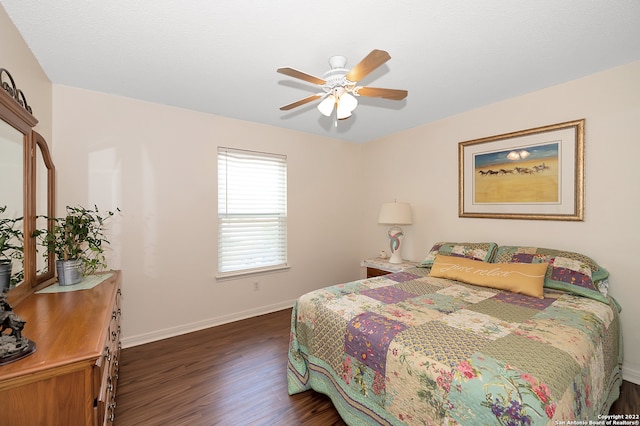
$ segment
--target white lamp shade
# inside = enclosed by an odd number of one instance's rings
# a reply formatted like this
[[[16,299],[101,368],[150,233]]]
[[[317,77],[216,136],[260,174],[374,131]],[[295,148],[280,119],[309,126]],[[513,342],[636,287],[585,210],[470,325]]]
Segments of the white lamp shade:
[[[333,94],[329,94],[327,97],[318,104],[317,108],[321,113],[322,114],[328,117],[332,115],[331,114],[333,110],[335,102],[335,98]]]
[[[381,207],[378,221],[380,224],[401,225],[407,225],[412,224],[412,215],[410,203],[395,202],[390,203],[384,203]]]
[[[340,104],[338,104],[338,107],[336,113],[336,117],[338,120],[342,120],[348,118],[352,115],[350,110],[342,108],[340,108]]]
[[[357,99],[352,95],[345,92],[339,98],[337,105],[337,112],[336,110],[337,119],[344,119],[350,117],[353,110],[357,107],[358,103]]]
[[[343,93],[341,97],[340,97],[338,109],[345,109],[351,112],[357,107],[358,103],[358,99],[349,93]]]

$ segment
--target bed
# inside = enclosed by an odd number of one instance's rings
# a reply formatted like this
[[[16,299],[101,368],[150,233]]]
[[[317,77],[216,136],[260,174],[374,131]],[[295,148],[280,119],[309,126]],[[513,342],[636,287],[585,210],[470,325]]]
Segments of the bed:
[[[622,343],[619,319],[620,306],[608,293],[608,272],[591,259],[579,253],[533,247],[499,246],[494,243],[468,243],[442,242],[435,245],[418,267],[387,275],[327,287],[301,296],[293,307],[287,373],[289,395],[312,389],[328,395],[345,422],[350,425],[375,424],[389,425],[470,424],[502,425],[513,424],[557,424],[561,421],[589,419],[597,420],[599,414],[606,414],[618,396],[621,383]]]

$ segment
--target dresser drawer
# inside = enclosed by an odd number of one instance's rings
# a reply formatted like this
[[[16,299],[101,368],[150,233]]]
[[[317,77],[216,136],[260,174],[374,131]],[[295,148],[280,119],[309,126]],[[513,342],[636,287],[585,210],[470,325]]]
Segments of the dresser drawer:
[[[380,269],[371,267],[367,267],[367,278],[370,278],[378,276],[386,275],[392,272],[386,271]]]
[[[104,344],[104,349],[102,355],[101,363],[97,368],[100,386],[96,402],[96,419],[99,425],[109,425],[114,422],[115,414],[115,395],[118,377],[120,349],[121,349],[120,332],[121,328],[120,324],[121,310],[120,304],[121,294],[120,288],[118,288]]]

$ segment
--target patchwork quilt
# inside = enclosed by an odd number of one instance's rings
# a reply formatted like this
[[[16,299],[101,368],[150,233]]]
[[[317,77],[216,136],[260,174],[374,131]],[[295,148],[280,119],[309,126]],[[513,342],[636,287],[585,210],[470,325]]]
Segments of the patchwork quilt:
[[[560,420],[598,419],[598,414],[606,414],[619,394],[622,349],[618,311],[612,298],[609,304],[577,295],[545,289],[544,299],[427,276],[421,267],[407,271],[338,285],[311,292],[299,298],[293,309],[287,373],[289,395],[312,389],[328,395],[347,424],[420,425],[458,424],[507,425],[548,425]]]

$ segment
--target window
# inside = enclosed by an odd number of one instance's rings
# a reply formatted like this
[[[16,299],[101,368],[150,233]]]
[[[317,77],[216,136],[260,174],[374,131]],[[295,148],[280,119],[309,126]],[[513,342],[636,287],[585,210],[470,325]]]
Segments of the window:
[[[218,152],[218,276],[221,277],[287,267],[287,173],[286,156],[219,147]]]

